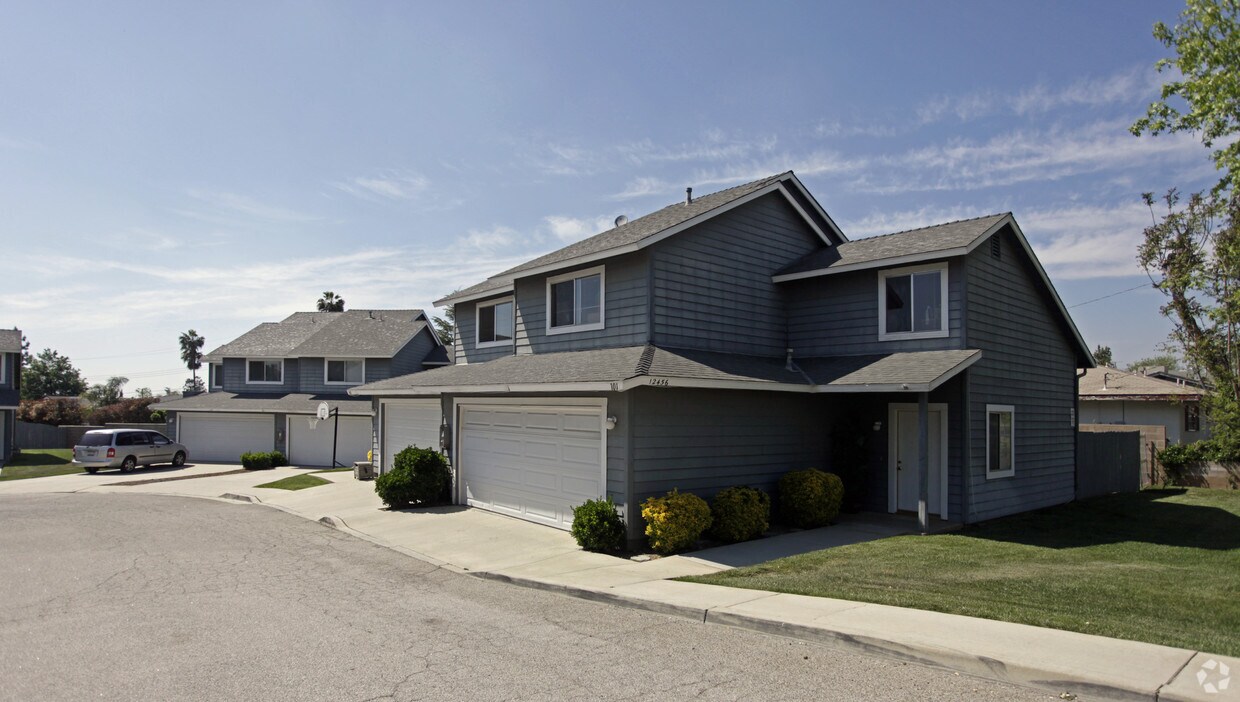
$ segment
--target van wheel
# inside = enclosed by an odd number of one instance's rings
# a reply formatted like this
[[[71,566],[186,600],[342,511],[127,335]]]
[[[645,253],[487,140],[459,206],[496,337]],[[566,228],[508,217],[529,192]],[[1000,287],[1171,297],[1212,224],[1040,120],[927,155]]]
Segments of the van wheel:
[[[85,470],[90,474],[95,474],[98,472],[98,468],[94,467],[89,467]]]
[[[135,457],[131,456],[127,456],[124,460],[120,468],[121,471],[126,473],[134,471],[137,465]]]
[[[186,456],[185,452],[178,451],[175,455],[171,464],[175,467],[180,467],[184,465],[186,461]]]

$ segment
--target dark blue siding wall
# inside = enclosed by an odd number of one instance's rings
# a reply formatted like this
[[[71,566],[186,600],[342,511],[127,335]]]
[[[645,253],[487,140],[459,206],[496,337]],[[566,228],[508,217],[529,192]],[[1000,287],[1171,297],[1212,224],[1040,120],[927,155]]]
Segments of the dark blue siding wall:
[[[1073,500],[1075,479],[1075,434],[1070,419],[1075,402],[1075,355],[1067,334],[1032,267],[1010,230],[1001,231],[1001,259],[992,258],[989,245],[980,247],[966,260],[969,285],[967,339],[968,346],[983,349],[984,358],[968,370],[971,438],[969,487],[972,507],[970,520],[982,520]],[[1015,405],[1016,476],[988,480],[985,475],[986,443],[986,404]]]
[[[422,362],[430,352],[437,344],[433,336],[434,333],[429,326],[422,330],[391,359],[390,368],[385,368],[387,375],[372,375],[368,360],[367,375],[367,382],[388,377],[394,377],[424,370]]]
[[[575,270],[591,269],[598,265],[605,265],[604,329],[560,334],[547,334],[547,275],[518,280],[516,284],[516,353],[542,353],[640,345],[646,342],[648,334],[647,320],[648,266],[645,253],[636,253],[607,260],[605,264],[590,264],[579,266]],[[553,277],[570,273],[573,269],[556,272]]]
[[[789,302],[789,343],[798,357],[887,353],[903,351],[937,350],[963,347],[964,299],[964,276],[962,263],[957,258],[948,264],[948,296],[949,336],[942,338],[896,341],[879,341],[878,316],[878,269],[859,271],[784,283]]]
[[[787,348],[786,301],[783,289],[770,281],[773,273],[824,244],[781,195],[774,192],[654,245],[651,250],[654,297],[654,342],[671,347],[772,356],[782,356]]]
[[[478,302],[485,302],[488,300],[481,300],[455,304],[457,329],[456,363],[479,363],[514,354],[514,346],[501,346],[479,349],[475,347],[476,333],[476,308]],[[492,299],[496,299],[512,296],[506,294]],[[518,324],[520,324],[518,312]]]

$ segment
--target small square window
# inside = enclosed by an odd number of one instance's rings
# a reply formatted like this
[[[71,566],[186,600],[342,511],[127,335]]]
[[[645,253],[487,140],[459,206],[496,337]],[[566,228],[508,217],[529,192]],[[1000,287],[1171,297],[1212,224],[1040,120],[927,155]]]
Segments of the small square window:
[[[547,329],[550,334],[599,329],[604,328],[604,308],[605,286],[603,269],[600,267],[567,275],[548,279]]]
[[[1014,476],[1015,470],[1014,421],[1014,407],[1009,405],[987,405],[987,447],[986,474],[988,479]]]
[[[480,303],[477,308],[477,326],[476,345],[480,347],[509,345],[513,343],[515,322],[514,315],[514,302],[510,299],[487,303]]]
[[[362,384],[364,377],[364,359],[326,359],[325,382],[329,384]]]
[[[880,317],[879,322],[879,339],[888,340],[943,337],[948,335],[948,324],[946,303],[947,291],[947,264],[938,264],[930,266],[879,272]]]

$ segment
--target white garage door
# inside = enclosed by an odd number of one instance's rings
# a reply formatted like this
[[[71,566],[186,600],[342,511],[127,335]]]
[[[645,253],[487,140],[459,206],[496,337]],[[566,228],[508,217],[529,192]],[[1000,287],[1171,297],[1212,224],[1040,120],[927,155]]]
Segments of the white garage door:
[[[338,418],[339,422],[335,460],[345,466],[351,466],[356,461],[365,461],[367,453],[372,449],[372,421],[370,417],[343,416],[318,421],[316,427],[311,429],[308,419],[313,415],[290,415],[288,419],[289,463],[295,466],[332,466],[333,456],[333,425]]]
[[[179,417],[178,440],[187,447],[189,461],[239,463],[241,454],[248,452],[265,452],[274,450],[274,415],[249,415],[225,413],[212,414],[200,413],[180,413]]]
[[[382,456],[382,471],[391,470],[393,457],[400,451],[409,446],[439,450],[442,413],[440,399],[432,400],[402,400],[384,401],[383,408],[384,422]]]
[[[603,495],[603,410],[597,406],[566,407],[552,406],[468,406],[461,407],[460,447],[459,458],[463,493],[467,504],[564,529],[571,528],[572,507]]]

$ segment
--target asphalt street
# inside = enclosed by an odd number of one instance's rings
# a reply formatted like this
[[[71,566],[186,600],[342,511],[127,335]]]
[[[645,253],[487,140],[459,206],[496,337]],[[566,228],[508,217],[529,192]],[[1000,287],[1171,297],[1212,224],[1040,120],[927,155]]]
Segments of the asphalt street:
[[[7,700],[441,700],[694,699],[717,700],[1048,700],[1051,695],[896,661],[841,652],[826,647],[503,584],[444,570],[311,522],[264,507],[171,497],[101,494],[0,496],[0,699]]]

